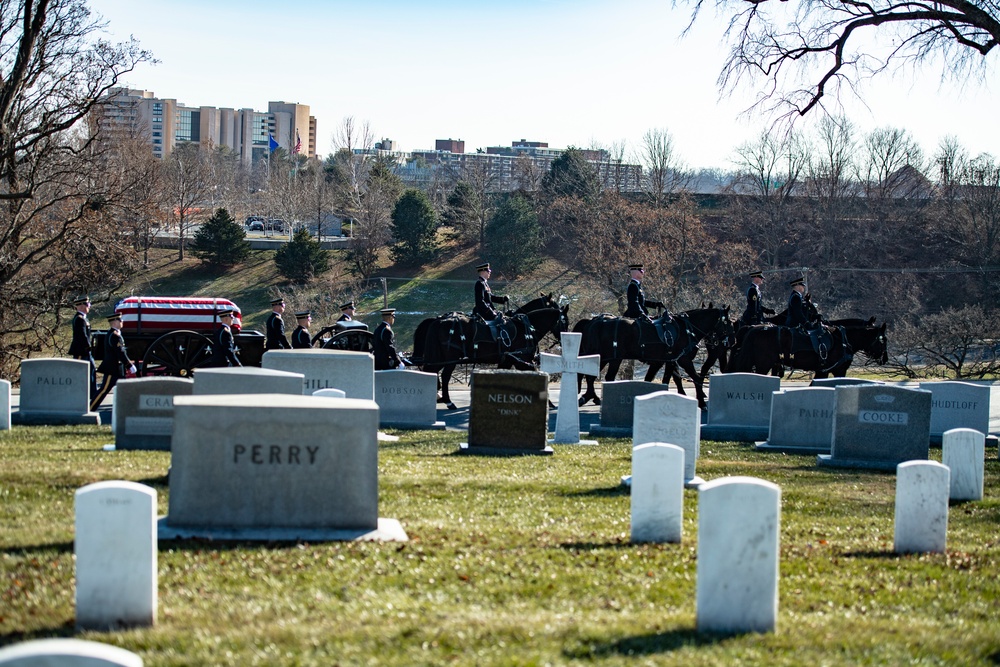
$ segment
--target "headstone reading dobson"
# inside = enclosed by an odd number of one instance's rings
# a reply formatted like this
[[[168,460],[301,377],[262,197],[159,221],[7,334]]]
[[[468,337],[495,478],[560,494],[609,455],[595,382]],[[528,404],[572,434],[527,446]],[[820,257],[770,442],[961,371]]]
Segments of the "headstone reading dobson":
[[[100,424],[100,418],[97,412],[90,411],[90,365],[87,361],[59,358],[36,358],[23,360],[20,365],[21,377],[19,411],[12,415],[12,423],[34,425],[92,424]]]
[[[274,350],[267,352],[262,358],[262,368],[302,374],[304,378],[302,393],[309,395],[320,389],[334,388],[343,390],[347,398],[374,400],[374,361],[372,355],[362,352],[313,348],[304,349]]]
[[[633,434],[634,406],[634,400],[638,397],[657,392],[663,391],[664,386],[659,383],[629,380],[606,382],[602,383],[602,395],[599,424],[592,426],[590,430],[590,436],[627,437]]]
[[[194,381],[187,378],[165,377],[146,377],[119,381],[114,388],[113,426],[116,450],[169,450],[173,425],[173,399],[177,396],[188,396],[192,394]]]
[[[304,378],[302,374],[262,368],[245,367],[207,368],[197,369],[194,374],[193,396],[236,394],[257,394],[274,393],[302,395]]]
[[[836,393],[834,388],[812,387],[777,390],[772,398],[769,433],[767,441],[757,444],[756,450],[804,454],[829,454],[832,446]]]
[[[547,373],[500,370],[475,370],[472,375],[469,438],[469,442],[460,445],[460,452],[467,453],[502,455],[513,454],[551,454],[553,450],[547,445],[548,413]]]
[[[437,374],[406,370],[374,371],[375,399],[380,409],[380,426],[392,428],[444,430],[445,422],[437,419]]]
[[[780,389],[780,378],[749,373],[730,373],[711,375],[708,399],[708,422],[702,427],[702,438],[713,440],[731,440],[747,442],[761,441],[767,439],[770,420],[772,394]]]
[[[159,521],[159,539],[197,537],[226,540],[309,541],[355,540],[406,541],[406,536],[397,520],[378,518],[378,407],[374,401],[280,394],[175,397],[175,420],[170,477],[169,515]]]

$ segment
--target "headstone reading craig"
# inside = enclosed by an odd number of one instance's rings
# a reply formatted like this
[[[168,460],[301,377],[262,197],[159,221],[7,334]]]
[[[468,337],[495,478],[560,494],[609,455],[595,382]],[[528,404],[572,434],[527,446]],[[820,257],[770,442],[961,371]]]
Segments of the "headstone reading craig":
[[[677,543],[681,541],[682,533],[684,476],[684,450],[674,445],[663,443],[647,443],[633,448],[632,458],[631,507],[631,542]]]
[[[139,655],[118,647],[98,642],[69,638],[55,638],[29,641],[0,648],[0,667],[143,667],[143,661]]]
[[[21,375],[19,410],[12,415],[12,423],[35,425],[91,424],[100,424],[100,417],[97,412],[90,411],[90,365],[86,361],[61,358],[35,358],[23,360],[20,365]]]
[[[596,375],[600,372],[600,355],[579,356],[583,333],[561,332],[561,355],[541,353],[541,371],[552,374],[558,373],[562,374],[556,423],[556,429],[553,442],[559,444],[597,444],[594,440],[580,441],[580,430],[579,406],[577,398],[579,374]]]
[[[380,409],[380,426],[404,429],[421,429],[444,430],[445,422],[437,419],[437,375],[413,370],[397,370],[374,371],[375,399]]]
[[[950,429],[965,428],[973,429],[984,434],[989,434],[990,402],[990,386],[965,382],[943,381],[939,382],[921,382],[918,388],[930,391],[932,395],[932,401],[930,425],[931,442],[939,443],[944,433]]]
[[[304,378],[302,374],[262,368],[244,366],[243,367],[209,368],[198,368],[194,374],[193,396],[240,394],[266,394],[274,393],[302,395]]]
[[[834,419],[834,439],[830,455],[819,455],[816,460],[820,466],[894,470],[901,462],[915,460],[927,460],[929,451],[931,392],[924,390],[886,385],[857,385],[836,388],[836,411]]]
[[[770,632],[776,629],[778,601],[780,514],[781,490],[776,484],[750,477],[728,477],[703,484],[699,490],[696,598],[697,631],[702,632],[736,633],[753,632]]]
[[[173,425],[173,400],[175,396],[188,396],[192,394],[194,381],[188,378],[166,377],[146,377],[120,380],[115,386],[112,421],[116,450],[169,450]]]
[[[767,441],[757,444],[756,449],[760,451],[773,451],[804,454],[830,454],[833,438],[833,427],[836,398],[835,388],[811,387],[784,389],[774,392],[772,399],[769,433]]]
[[[637,397],[634,401],[634,412],[633,447],[652,442],[668,443],[680,447],[684,452],[684,486],[690,488],[696,488],[705,481],[696,475],[696,465],[700,451],[701,415],[697,399],[665,391]],[[626,485],[631,484],[631,480],[622,480]]]
[[[982,432],[966,428],[956,428],[943,433],[942,452],[942,463],[950,469],[950,483],[949,500],[982,500],[984,493],[985,436]]]
[[[304,381],[301,393],[308,395],[319,389],[334,388],[343,390],[348,398],[375,400],[374,383],[374,361],[372,355],[362,352],[314,348],[290,349],[268,351],[262,358],[262,368],[303,374]]]
[[[78,628],[104,630],[154,625],[157,611],[157,545],[156,522],[157,494],[153,488],[127,481],[104,481],[79,488],[75,495],[75,531],[74,542],[76,578],[76,622]]]
[[[159,522],[159,539],[198,537],[224,540],[309,541],[354,540],[407,541],[398,521],[378,518],[378,453],[377,448],[378,408],[374,401],[281,394],[240,394],[178,397],[174,401],[175,419],[170,477],[169,514]]]
[[[714,440],[731,440],[747,442],[761,441],[767,438],[770,419],[772,394],[780,389],[780,378],[750,373],[729,373],[711,375],[708,399],[708,421],[702,429],[702,437]]]
[[[472,375],[469,426],[469,442],[460,444],[460,452],[467,453],[505,455],[510,454],[552,454],[552,448],[547,445],[548,411],[547,373],[503,370],[475,370]]]
[[[12,395],[10,382],[6,380],[0,380],[0,430],[11,430],[11,425]]]
[[[602,397],[600,409],[600,423],[590,428],[590,436],[628,437],[632,435],[634,412],[634,401],[636,397],[663,391],[664,385],[658,383],[628,380],[606,382],[602,383]]]
[[[947,466],[933,461],[908,461],[897,466],[895,509],[894,552],[901,553],[944,552],[946,547],[948,515],[949,478],[950,474]]]

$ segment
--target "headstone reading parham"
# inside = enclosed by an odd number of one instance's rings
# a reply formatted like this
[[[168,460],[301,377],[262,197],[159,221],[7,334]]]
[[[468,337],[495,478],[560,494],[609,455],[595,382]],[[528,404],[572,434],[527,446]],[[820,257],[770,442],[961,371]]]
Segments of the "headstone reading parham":
[[[627,437],[632,436],[634,419],[634,401],[636,397],[662,391],[665,387],[659,383],[629,380],[606,382],[602,383],[602,397],[600,409],[600,422],[590,428],[590,436]]]
[[[437,375],[413,370],[386,370],[374,372],[375,399],[380,409],[380,426],[389,428],[435,430],[444,430],[445,422],[437,419]]]
[[[314,348],[305,349],[273,350],[266,353],[262,360],[262,368],[297,373],[304,376],[302,393],[309,396],[318,389],[333,388],[344,390],[347,398],[375,400],[374,381],[374,361],[372,355],[362,352]]]
[[[946,550],[948,514],[949,479],[950,475],[948,466],[932,461],[908,461],[897,466],[896,479],[894,549],[895,553],[918,553],[931,552],[942,553]]]
[[[90,365],[86,361],[61,358],[35,358],[23,360],[20,365],[21,375],[19,406],[18,412],[12,415],[12,423],[32,425],[100,424],[99,413],[90,411]]]
[[[757,444],[756,449],[760,451],[773,451],[800,454],[829,454],[832,446],[836,393],[834,388],[814,387],[805,387],[775,391],[772,398],[769,434],[765,442]]]
[[[578,374],[597,375],[600,370],[600,355],[579,356],[583,333],[561,332],[561,355],[541,353],[541,370],[546,373],[562,375],[561,381],[555,433],[553,442],[557,444],[598,444],[592,440],[580,441],[580,430],[579,405],[577,400]]]
[[[188,378],[166,377],[146,377],[120,380],[115,386],[112,421],[116,450],[169,450],[173,426],[173,399],[177,396],[188,396],[192,394],[194,381]]]
[[[518,454],[552,454],[552,448],[547,444],[548,412],[547,373],[500,370],[475,370],[472,376],[469,427],[469,442],[460,444],[460,453],[501,455]]]
[[[29,641],[0,648],[0,667],[143,667],[143,661],[139,655],[118,647],[98,642],[69,638],[55,638]]]
[[[702,437],[713,440],[731,440],[747,442],[755,442],[767,439],[770,420],[772,394],[780,389],[780,378],[749,373],[729,373],[711,375],[708,399],[708,420],[702,429]]]

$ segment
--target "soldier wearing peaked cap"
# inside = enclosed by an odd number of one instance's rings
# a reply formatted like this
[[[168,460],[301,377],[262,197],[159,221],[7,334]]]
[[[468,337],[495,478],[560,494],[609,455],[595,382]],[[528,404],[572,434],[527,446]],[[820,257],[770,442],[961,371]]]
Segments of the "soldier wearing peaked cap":
[[[748,276],[751,280],[751,284],[746,293],[747,305],[741,319],[742,326],[750,326],[763,324],[765,314],[773,315],[775,310],[764,307],[762,301],[761,285],[765,282],[762,271],[753,271]]]
[[[74,359],[86,361],[90,364],[90,399],[94,399],[98,393],[95,362],[91,350],[91,326],[87,316],[91,307],[89,296],[84,295],[73,300],[73,304],[76,310],[72,323],[73,334],[69,352]]]
[[[346,303],[341,305],[340,308],[342,315],[338,318],[337,322],[348,321],[353,321],[353,316],[355,312],[355,305],[354,301],[350,301]]]
[[[494,309],[492,304],[496,303],[509,304],[509,296],[494,296],[488,283],[491,272],[490,263],[484,263],[476,266],[478,277],[474,287],[475,303],[473,313],[488,322],[498,319],[501,315]]]
[[[805,311],[804,304],[805,282],[804,277],[799,277],[789,282],[789,284],[792,288],[788,303],[786,322],[786,326],[793,327],[809,324]]]
[[[311,311],[304,311],[296,312],[297,326],[293,333],[292,340],[292,347],[298,349],[311,348],[312,344],[309,329],[309,325],[311,321]]]
[[[292,346],[289,342],[285,334],[285,328],[282,316],[285,309],[285,302],[282,298],[271,299],[272,312],[269,316],[266,322],[266,331],[265,350],[284,349],[290,349]]]
[[[373,335],[374,370],[385,370],[401,368],[411,363],[396,351],[395,339],[392,327],[395,321],[395,308],[385,308],[380,311],[382,321],[376,328]]]
[[[630,264],[629,269],[630,281],[626,289],[627,307],[623,316],[633,318],[649,318],[647,307],[665,309],[665,315],[669,318],[670,314],[665,305],[661,302],[646,298],[641,283],[645,273],[643,264]]]
[[[122,325],[122,317],[118,312],[108,317],[109,329],[104,339],[104,352],[103,359],[98,369],[104,376],[100,390],[91,402],[90,410],[95,412],[116,384],[119,379],[126,377],[128,373],[136,373],[136,367],[128,356],[124,339],[121,331]]]
[[[235,313],[230,308],[216,312],[220,322],[213,337],[212,357],[208,365],[213,367],[243,366],[236,355],[235,340],[231,328]]]

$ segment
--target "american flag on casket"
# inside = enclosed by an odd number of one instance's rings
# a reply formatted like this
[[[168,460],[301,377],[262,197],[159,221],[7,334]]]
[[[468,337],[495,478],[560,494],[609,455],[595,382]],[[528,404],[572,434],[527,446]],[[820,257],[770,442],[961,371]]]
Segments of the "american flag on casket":
[[[238,332],[241,328],[241,311],[232,301],[225,299],[201,297],[129,297],[122,300],[116,305],[115,310],[122,315],[122,323],[123,333],[164,333],[177,330],[192,330],[198,332],[213,332],[219,322],[216,313],[221,310],[230,309],[234,310],[233,331]]]

